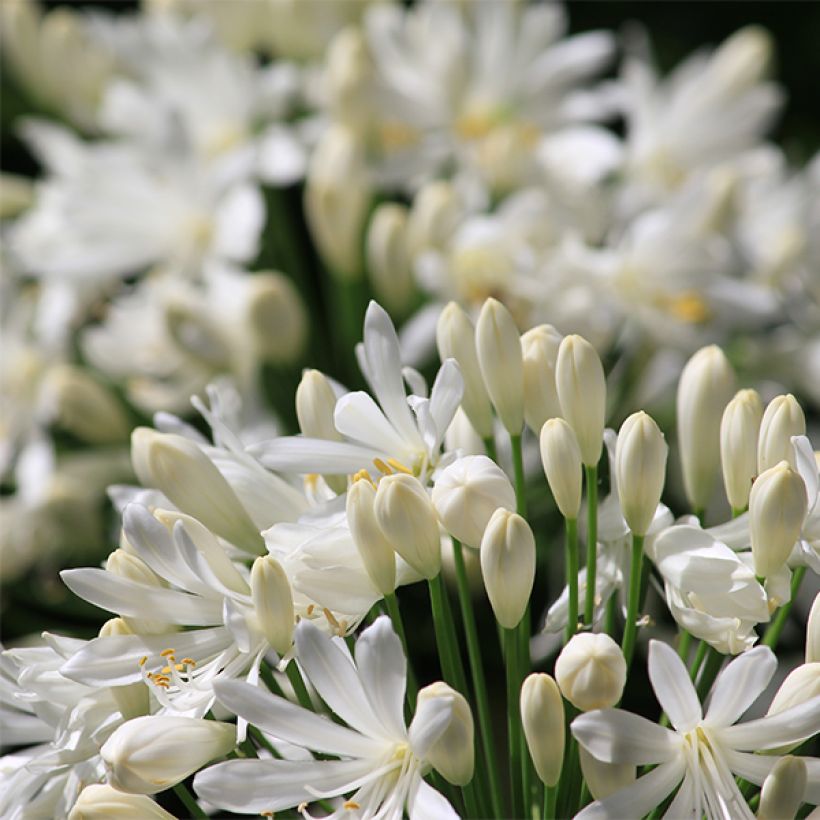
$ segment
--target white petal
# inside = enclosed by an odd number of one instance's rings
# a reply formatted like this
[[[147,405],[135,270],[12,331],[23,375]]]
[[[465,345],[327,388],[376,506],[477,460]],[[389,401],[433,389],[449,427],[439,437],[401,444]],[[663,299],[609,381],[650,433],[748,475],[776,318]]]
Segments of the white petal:
[[[660,641],[654,640],[649,643],[648,668],[649,677],[658,700],[674,727],[679,731],[689,731],[702,719],[701,705],[684,663],[672,648]]]
[[[730,726],[737,721],[766,688],[777,668],[777,660],[773,652],[766,646],[758,646],[738,656],[720,673],[713,687],[704,724],[711,726]]]
[[[760,751],[803,741],[820,731],[820,695],[779,713],[719,730],[721,741],[735,750],[748,751]]]
[[[810,440],[805,436],[794,436],[791,441],[795,456],[796,469],[803,479],[806,486],[808,504],[807,508],[810,512],[817,502],[820,479],[818,475],[818,466]]]
[[[448,697],[434,697],[423,700],[419,703],[409,729],[409,738],[414,754],[421,759],[425,757],[431,746],[440,738],[452,719],[453,711],[453,700]]]
[[[257,166],[261,181],[281,186],[294,184],[304,176],[306,164],[305,148],[299,140],[294,130],[275,123],[262,134],[259,142]]]
[[[314,751],[345,756],[368,757],[378,753],[381,746],[358,733],[250,684],[235,680],[224,680],[214,682],[214,689],[217,699],[228,709],[244,718],[250,723],[280,739]]]
[[[458,820],[459,816],[445,797],[420,778],[415,792],[408,797],[409,820]]]
[[[402,453],[406,448],[406,444],[393,427],[370,395],[362,391],[355,391],[345,395],[338,400],[334,412],[334,425],[340,433],[366,446],[372,446],[387,453],[394,454]]]
[[[225,193],[215,213],[216,228],[212,248],[216,254],[231,260],[241,262],[249,260],[256,255],[258,248],[258,240],[265,218],[265,206],[259,188],[249,184],[239,184]]]
[[[439,445],[443,436],[453,419],[462,399],[464,390],[464,382],[458,366],[454,359],[447,359],[440,368],[434,382],[430,399],[430,410],[439,435]]]
[[[592,711],[578,716],[571,724],[572,733],[583,747],[596,758],[607,763],[644,765],[669,761],[679,754],[680,740],[675,733],[643,717],[622,710],[607,709]]]
[[[370,466],[375,458],[385,458],[391,455],[372,448],[363,447],[354,443],[330,441],[305,437],[283,437],[257,444],[248,448],[248,452],[258,458],[262,464],[273,470],[303,474],[311,473],[332,474],[349,474]]]
[[[685,818],[689,820],[697,815],[697,793],[694,779],[689,771],[687,772],[681,785],[674,799],[664,815],[664,820],[681,820]]]

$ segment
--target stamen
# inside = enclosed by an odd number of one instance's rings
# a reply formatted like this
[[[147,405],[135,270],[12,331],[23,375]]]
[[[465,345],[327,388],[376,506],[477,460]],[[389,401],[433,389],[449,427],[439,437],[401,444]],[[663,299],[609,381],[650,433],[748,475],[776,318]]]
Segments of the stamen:
[[[197,665],[195,660],[194,660],[190,658],[186,657],[182,659],[180,663],[183,664],[191,666],[195,666]]]
[[[403,464],[396,459],[392,457],[387,459],[387,464],[395,470],[409,475],[413,475],[412,471]]]
[[[169,657],[175,654],[175,650],[172,648],[168,648],[159,653],[161,657]]]
[[[313,612],[315,609],[315,605],[313,604],[309,604],[307,608],[306,613],[308,616],[312,616]]]
[[[363,468],[353,475],[351,479],[351,483],[361,480],[365,480],[375,487],[375,484],[372,479],[368,471]]]
[[[329,609],[323,607],[323,613],[328,622],[333,629],[338,633],[342,627]]]
[[[377,469],[385,476],[390,475],[394,472],[381,458],[374,458],[373,462]]]
[[[140,667],[143,667],[147,661],[147,656],[143,656],[139,661],[138,663]]]
[[[362,807],[356,802],[352,800],[347,800],[343,805],[344,810],[357,810]]]

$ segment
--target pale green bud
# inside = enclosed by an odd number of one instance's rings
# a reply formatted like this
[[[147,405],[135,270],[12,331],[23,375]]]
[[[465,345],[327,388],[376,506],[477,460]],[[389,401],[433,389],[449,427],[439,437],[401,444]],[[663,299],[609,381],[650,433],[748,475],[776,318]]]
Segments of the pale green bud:
[[[584,465],[596,466],[601,456],[606,409],[606,385],[604,371],[599,357],[593,346],[581,336],[571,335],[562,339],[556,362],[556,387],[563,416],[575,432]]]
[[[407,309],[414,294],[413,270],[407,243],[407,210],[404,206],[394,203],[386,203],[377,207],[371,219],[367,235],[367,267],[376,296],[380,302],[391,311],[403,312]]]
[[[787,560],[800,534],[807,510],[807,501],[805,485],[799,474],[790,468],[787,462],[783,461],[762,473],[753,484],[749,501],[749,515],[751,544],[754,561],[755,574],[760,577],[768,577],[776,573]]]
[[[523,363],[524,391],[524,415],[526,423],[534,433],[538,434],[547,420],[561,415],[555,380],[555,370],[560,343],[563,337],[553,326],[544,324],[531,329],[521,336]]]
[[[297,360],[303,351],[307,337],[308,323],[307,314],[302,298],[291,280],[281,273],[273,271],[254,273],[247,281],[249,292],[247,307],[247,320],[255,352],[262,360],[276,364],[287,365]]]
[[[450,783],[460,786],[466,785],[473,778],[474,766],[474,726],[472,714],[468,703],[462,694],[443,682],[436,682],[421,689],[418,693],[417,708],[422,706],[428,700],[443,698],[451,699],[452,705],[452,715],[449,724],[437,741],[427,751],[426,758],[439,773]]]
[[[801,407],[792,394],[776,396],[767,406],[761,421],[757,452],[757,471],[761,473],[784,460],[794,469],[795,459],[790,437],[806,435],[805,417]]]
[[[129,794],[106,784],[92,784],[85,786],[79,795],[68,816],[68,820],[174,820],[174,816],[163,809],[152,799],[142,794]]]
[[[537,773],[544,784],[551,787],[556,785],[560,777],[564,756],[565,718],[563,702],[559,689],[553,678],[543,673],[532,673],[524,680],[520,694],[520,710],[523,729],[530,754]]]
[[[353,539],[368,575],[382,595],[394,593],[396,586],[396,554],[393,546],[388,540],[376,520],[375,509],[376,489],[368,479],[361,479],[353,482],[346,495],[346,509],[348,525]]]
[[[808,776],[806,763],[804,759],[787,755],[777,761],[762,785],[759,808],[757,816],[758,820],[793,820],[805,797]]]
[[[250,577],[250,588],[257,621],[262,632],[270,645],[280,656],[286,654],[291,648],[295,621],[292,590],[288,576],[278,560],[271,555],[257,557],[253,564]]]
[[[757,474],[757,445],[763,410],[762,403],[759,395],[755,390],[747,389],[738,392],[725,408],[721,423],[720,434],[721,456],[724,484],[728,501],[734,510],[742,510],[747,506],[753,480]]]
[[[617,643],[607,634],[580,633],[573,636],[560,653],[555,665],[555,678],[565,698],[582,711],[613,707],[621,698],[626,680],[627,668],[623,654]]]
[[[563,418],[554,418],[545,422],[540,432],[540,452],[544,472],[557,505],[562,515],[568,519],[577,519],[580,510],[582,490],[582,456],[575,433],[568,423]]]
[[[534,536],[526,520],[519,515],[504,508],[499,508],[492,515],[480,544],[480,560],[485,587],[496,618],[502,627],[512,629],[520,622],[526,610],[534,582],[536,553]]]

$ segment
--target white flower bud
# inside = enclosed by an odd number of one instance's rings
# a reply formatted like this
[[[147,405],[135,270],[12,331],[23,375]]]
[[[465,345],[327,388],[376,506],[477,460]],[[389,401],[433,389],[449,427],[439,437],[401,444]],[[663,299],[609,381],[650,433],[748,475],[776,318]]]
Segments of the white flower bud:
[[[231,487],[213,463],[194,442],[179,435],[158,433],[151,429],[142,427],[133,430],[131,455],[135,472],[144,486],[158,489],[182,511],[197,519],[213,532],[248,552],[259,554],[264,553],[264,541]]]
[[[767,406],[761,422],[757,451],[757,470],[761,473],[784,460],[795,468],[795,458],[791,442],[791,436],[803,436],[806,432],[805,416],[801,407],[792,394],[776,396]]]
[[[394,203],[385,203],[377,207],[372,217],[367,235],[367,268],[378,301],[383,304],[392,312],[401,312],[407,309],[414,294],[413,270],[407,244],[407,210],[404,206]]]
[[[720,442],[723,477],[728,502],[734,510],[743,510],[747,506],[753,480],[757,474],[757,445],[763,410],[761,399],[755,390],[747,389],[738,392],[725,408],[720,426]]]
[[[306,311],[302,298],[291,280],[279,272],[267,271],[248,277],[249,296],[247,306],[247,321],[256,354],[263,360],[276,364],[289,365],[298,359],[304,348],[307,337],[308,324]]]
[[[606,409],[606,385],[604,371],[599,357],[593,346],[581,336],[571,335],[564,338],[560,344],[555,370],[557,391],[563,416],[575,432],[584,464],[588,466],[596,466],[601,456]]]
[[[436,512],[425,489],[415,477],[404,473],[399,473],[383,477],[379,482],[374,505],[375,518],[381,529],[398,554],[413,568],[430,581],[437,576],[441,567],[441,544]]]
[[[368,575],[382,595],[394,593],[396,586],[396,554],[392,544],[387,539],[376,520],[375,509],[376,489],[368,479],[361,479],[353,482],[346,495],[346,509],[348,525],[353,539]]]
[[[685,491],[690,503],[695,510],[705,509],[710,497],[714,480],[719,467],[720,451],[720,424],[724,410],[734,391],[735,377],[731,366],[722,350],[714,344],[700,349],[691,357],[682,371],[677,393],[677,414],[678,440]]]
[[[354,128],[366,122],[371,106],[368,93],[373,72],[373,68],[364,34],[356,26],[350,26],[338,32],[327,47],[326,56],[326,70],[324,74],[330,106],[336,120]]]
[[[575,433],[568,423],[563,418],[554,418],[545,422],[540,432],[540,449],[543,468],[553,496],[562,515],[568,519],[577,519],[580,510],[582,490],[582,456]]]
[[[218,325],[212,316],[207,313],[203,305],[179,296],[173,296],[165,306],[164,317],[169,336],[179,349],[205,367],[218,370],[227,368],[231,365],[232,354],[231,345],[224,329]]]
[[[174,820],[174,816],[167,812],[152,799],[143,794],[131,794],[118,790],[107,784],[92,784],[85,787],[79,795],[68,816],[68,820]]]
[[[643,411],[639,411],[626,419],[620,429],[616,448],[615,469],[621,506],[625,520],[635,535],[645,536],[651,524],[664,488],[668,447],[662,433],[653,419]]]
[[[537,436],[546,420],[562,415],[555,382],[555,370],[560,343],[563,337],[552,325],[540,325],[522,334],[521,339],[523,362],[524,392],[524,417],[528,426]]]
[[[727,94],[740,95],[764,78],[770,62],[772,51],[772,43],[770,35],[760,26],[750,25],[742,28],[731,35],[716,51],[712,59],[711,69],[716,79],[719,79],[721,86]]]
[[[806,635],[805,661],[807,664],[815,662],[820,662],[820,592],[815,597],[807,620]]]
[[[123,717],[127,720],[149,713],[149,693],[148,688],[144,682],[140,682],[109,688]],[[110,619],[103,624],[99,631],[99,637],[118,636],[134,634],[134,631],[123,618],[118,617]]]
[[[343,279],[355,279],[360,275],[362,264],[362,239],[372,193],[361,142],[353,131],[342,126],[336,126],[326,131],[313,153],[306,178],[304,199],[306,216],[318,248],[331,273]]]
[[[253,601],[256,616],[260,629],[271,646],[280,656],[286,654],[291,648],[295,621],[292,590],[288,576],[278,560],[271,555],[257,557],[253,564],[250,577],[251,596]]]
[[[523,427],[523,359],[519,334],[513,318],[508,309],[498,300],[491,298],[486,300],[481,310],[476,327],[476,348],[480,369],[487,391],[498,416],[504,426],[511,435],[520,435]]]
[[[621,698],[626,680],[627,667],[622,650],[608,634],[581,633],[574,635],[561,652],[555,664],[555,678],[564,696],[577,708],[584,712],[614,706]]]
[[[317,370],[308,369],[303,372],[302,378],[297,388],[295,398],[297,418],[302,434],[308,437],[340,442],[343,438],[336,429],[334,422],[334,412],[337,399],[332,387],[326,376]]]
[[[803,758],[787,755],[778,760],[762,784],[757,820],[793,820],[804,799],[808,779],[806,762]]]
[[[584,780],[591,794],[595,800],[602,800],[634,782],[637,775],[636,766],[629,764],[614,764],[598,760],[579,744],[578,748],[580,764]]]
[[[519,623],[525,612],[534,582],[536,557],[534,536],[526,520],[519,515],[504,508],[498,508],[490,519],[480,545],[480,558],[483,577],[488,596],[497,620],[504,628],[512,629]]]
[[[520,710],[523,729],[529,751],[538,776],[546,786],[552,787],[556,785],[560,777],[564,757],[565,719],[563,701],[557,685],[552,677],[543,673],[532,673],[524,680],[520,694]]]
[[[492,409],[480,368],[476,347],[475,329],[468,315],[456,302],[450,302],[440,314],[437,325],[436,338],[439,355],[442,361],[452,357],[458,363],[464,384],[464,390],[461,406],[481,439],[493,435],[493,418]]]
[[[776,573],[787,560],[800,534],[807,510],[807,501],[805,485],[801,477],[783,460],[777,465],[763,472],[753,484],[749,501],[749,522],[755,573],[758,577],[768,577]]]
[[[806,702],[820,695],[820,662],[813,662],[800,665],[791,671],[784,680],[772,700],[766,715],[774,715]]]
[[[111,785],[120,790],[134,794],[153,794],[174,786],[209,762],[230,752],[236,743],[236,726],[221,722],[194,718],[157,715],[135,718],[118,727],[102,747],[101,754]]]
[[[437,478],[432,493],[432,500],[444,528],[456,539],[469,546],[478,548],[491,517],[499,506],[512,511],[516,506],[515,492],[507,476],[499,466],[485,455],[465,456],[450,464]]]
[[[64,364],[56,367],[49,371],[43,386],[42,402],[44,411],[60,427],[86,442],[94,444],[106,444],[126,441],[131,427],[122,405],[112,392],[81,367]]]
[[[436,682],[418,691],[417,709],[421,708],[426,701],[443,698],[451,699],[452,705],[452,715],[447,727],[438,739],[430,746],[425,756],[432,766],[450,783],[460,786],[467,784],[473,778],[474,764],[474,725],[471,710],[464,696],[443,682]]]
[[[434,181],[426,184],[420,188],[413,201],[408,223],[408,240],[410,252],[413,257],[431,249],[442,249],[447,243],[458,224],[462,210],[457,193],[451,183],[444,181]]]
[[[140,584],[157,587],[162,586],[162,581],[141,558],[128,552],[124,549],[118,548],[111,553],[106,560],[106,570],[118,576]]]
[[[463,453],[469,455],[480,455],[486,452],[485,445],[461,407],[459,406],[445,435],[445,452],[460,450]]]

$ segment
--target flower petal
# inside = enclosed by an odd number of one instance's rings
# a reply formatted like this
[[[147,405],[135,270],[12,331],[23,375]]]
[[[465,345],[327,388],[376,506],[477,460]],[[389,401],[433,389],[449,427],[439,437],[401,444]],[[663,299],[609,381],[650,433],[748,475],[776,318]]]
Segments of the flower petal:
[[[440,444],[445,432],[450,425],[461,402],[464,391],[464,381],[457,363],[454,359],[446,359],[437,373],[432,389],[430,399],[430,411],[439,435],[438,444]]]
[[[719,675],[713,687],[708,709],[704,723],[710,726],[730,726],[737,721],[766,688],[777,668],[777,660],[773,652],[766,646],[758,646],[736,657]]]
[[[437,820],[458,820],[459,816],[445,797],[420,778],[415,792],[408,797],[409,820],[429,820],[433,817]]]
[[[362,391],[356,391],[345,394],[337,401],[334,412],[334,425],[341,434],[358,442],[365,446],[374,446],[381,451],[392,454],[401,454],[406,450],[406,444],[386,418],[384,414],[370,395]]]
[[[675,728],[679,731],[689,731],[702,719],[701,705],[694,687],[691,683],[687,669],[680,657],[666,643],[654,640],[649,643],[648,670],[649,677],[658,700]]]
[[[720,740],[732,749],[744,751],[760,751],[800,742],[820,732],[820,695],[805,702],[778,713],[720,730]]]
[[[333,441],[299,436],[289,436],[258,443],[249,447],[248,452],[258,458],[262,464],[273,470],[301,474],[315,473],[326,474],[342,474],[353,473],[372,464],[374,458],[385,458],[391,455],[372,448],[368,448],[354,443]]]
[[[414,754],[421,759],[425,758],[431,746],[440,738],[452,719],[453,711],[453,699],[449,697],[434,697],[423,700],[419,703],[409,729],[409,739]]]
[[[577,717],[571,724],[572,733],[583,747],[600,761],[619,764],[626,763],[641,765],[666,762],[673,759],[679,752],[680,741],[675,733],[645,718],[622,710],[606,709],[588,712]]]

